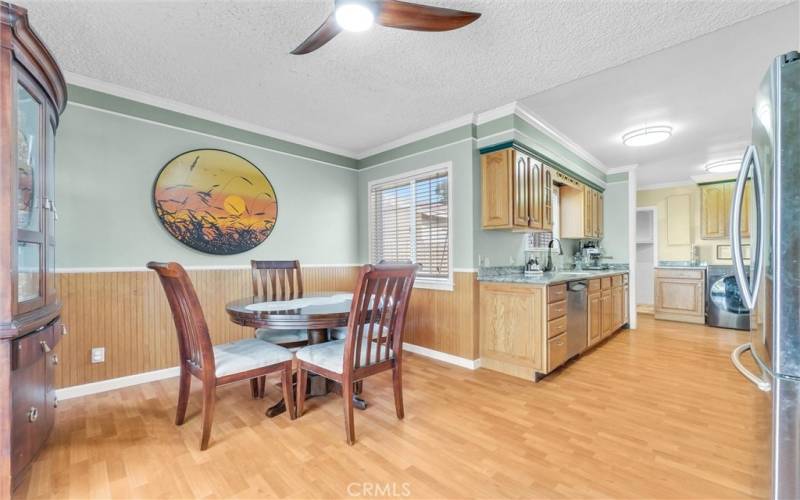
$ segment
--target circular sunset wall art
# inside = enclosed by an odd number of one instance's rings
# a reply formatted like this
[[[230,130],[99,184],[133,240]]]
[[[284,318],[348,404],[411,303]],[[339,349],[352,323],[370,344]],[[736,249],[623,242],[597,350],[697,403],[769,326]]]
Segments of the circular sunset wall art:
[[[180,242],[192,248],[205,253],[223,255],[237,254],[252,249],[268,238],[276,223],[278,207],[276,194],[272,185],[265,175],[253,164],[244,158],[229,152],[213,149],[199,149],[183,153],[172,159],[159,172],[153,188],[153,201],[156,214],[167,231]]]

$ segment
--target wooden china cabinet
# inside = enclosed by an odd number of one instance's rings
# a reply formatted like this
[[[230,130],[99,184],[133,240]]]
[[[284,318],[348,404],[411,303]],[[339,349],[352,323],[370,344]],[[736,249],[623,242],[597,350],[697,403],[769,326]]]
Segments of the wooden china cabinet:
[[[29,25],[26,9],[0,1],[0,423],[0,498],[9,498],[11,490],[24,476],[28,466],[47,438],[53,425],[56,402],[53,381],[54,369],[58,359],[53,349],[66,330],[60,322],[61,307],[55,288],[55,249],[54,226],[57,216],[54,198],[54,169],[55,137],[59,116],[66,104],[66,85],[62,74],[53,57]]]

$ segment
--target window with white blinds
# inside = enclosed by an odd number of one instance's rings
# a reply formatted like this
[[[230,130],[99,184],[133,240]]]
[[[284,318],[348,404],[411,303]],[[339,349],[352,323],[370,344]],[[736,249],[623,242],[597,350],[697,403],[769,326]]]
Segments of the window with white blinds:
[[[372,263],[385,262],[414,262],[421,266],[416,277],[419,283],[437,283],[451,286],[450,207],[450,169],[448,165],[411,172],[405,175],[371,182],[369,186],[370,254]]]

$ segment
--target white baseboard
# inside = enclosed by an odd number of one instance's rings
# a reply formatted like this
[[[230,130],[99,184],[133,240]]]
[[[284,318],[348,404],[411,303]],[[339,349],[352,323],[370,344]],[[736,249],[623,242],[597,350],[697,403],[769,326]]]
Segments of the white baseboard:
[[[141,384],[176,377],[181,373],[178,366],[168,368],[96,382],[80,385],[62,388],[56,390],[56,396],[59,400],[63,400],[95,394]]]
[[[100,393],[179,376],[179,366],[152,371],[91,383],[57,389],[56,396],[58,400],[65,400]],[[409,352],[457,366],[473,370],[480,368],[480,359],[471,360],[412,344],[404,343],[403,349]]]
[[[441,361],[450,364],[469,369],[474,370],[480,367],[480,359],[472,360],[453,355],[446,353],[404,342],[403,345],[403,349],[409,352]]]

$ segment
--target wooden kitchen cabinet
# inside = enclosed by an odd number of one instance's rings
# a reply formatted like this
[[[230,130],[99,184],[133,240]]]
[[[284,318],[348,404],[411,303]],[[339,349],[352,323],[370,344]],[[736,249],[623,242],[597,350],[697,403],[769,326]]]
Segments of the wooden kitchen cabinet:
[[[598,288],[598,291],[589,293],[587,299],[587,315],[588,345],[591,346],[595,344],[603,338],[602,318],[601,293]]]
[[[613,330],[613,314],[612,293],[611,289],[601,290],[601,318],[602,336],[604,337],[610,335]]]
[[[542,229],[548,231],[552,230],[553,224],[553,193],[554,185],[553,168],[543,164],[542,177]]]
[[[618,274],[612,276],[588,279],[586,311],[570,313],[567,306],[568,296],[566,283],[550,285],[524,284],[481,281],[479,287],[479,322],[481,367],[529,380],[537,381],[566,362],[569,356],[577,353],[567,351],[569,314],[587,314],[587,349],[620,328],[628,319],[623,309],[627,303],[627,274]]]
[[[482,366],[526,379],[535,379],[535,372],[546,372],[544,346],[546,342],[546,288],[521,284],[491,283],[480,283],[480,345]]]
[[[728,181],[700,186],[701,194],[701,239],[727,239],[730,235],[729,228],[733,197],[735,193],[735,182]],[[742,209],[740,230],[743,237],[749,238],[749,216],[752,193],[751,181],[746,182],[742,204]]]
[[[544,165],[539,161],[515,149],[510,148],[481,154],[481,179],[482,229],[518,229],[541,230],[544,226],[544,212],[542,186]]]
[[[657,268],[655,274],[655,301],[654,308],[655,318],[659,319],[704,324],[705,320],[705,272],[701,269],[677,269]]]
[[[624,299],[623,295],[624,291],[622,285],[613,287],[611,292],[612,300],[612,320],[613,330],[616,330],[624,325]]]
[[[560,209],[561,237],[576,239],[600,239],[603,235],[603,200],[602,193],[586,185],[582,185],[580,189],[564,186],[560,192]]]

